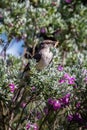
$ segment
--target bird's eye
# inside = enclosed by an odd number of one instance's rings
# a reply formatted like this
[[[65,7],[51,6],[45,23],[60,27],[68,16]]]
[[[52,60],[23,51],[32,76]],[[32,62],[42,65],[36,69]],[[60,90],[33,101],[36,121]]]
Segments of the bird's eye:
[[[41,49],[44,48],[44,43],[40,43],[40,47]]]

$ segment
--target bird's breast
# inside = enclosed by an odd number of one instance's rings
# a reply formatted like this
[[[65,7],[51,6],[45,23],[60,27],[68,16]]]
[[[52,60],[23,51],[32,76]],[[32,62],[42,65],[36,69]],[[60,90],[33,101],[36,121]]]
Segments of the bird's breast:
[[[41,53],[41,58],[37,65],[37,69],[41,69],[40,70],[47,66],[48,66],[51,61],[53,57],[53,53],[50,51],[45,51]]]

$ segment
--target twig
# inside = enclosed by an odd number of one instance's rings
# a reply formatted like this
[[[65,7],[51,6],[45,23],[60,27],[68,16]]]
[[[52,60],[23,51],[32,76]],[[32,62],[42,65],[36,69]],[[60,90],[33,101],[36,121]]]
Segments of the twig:
[[[24,111],[27,106],[30,102],[32,98],[33,94],[30,99],[26,104],[22,110],[19,120],[18,125],[17,123],[16,130],[17,130],[21,121],[23,114]]]
[[[39,130],[43,129],[42,128],[43,123],[44,124],[50,113],[51,108],[49,108],[48,114],[46,116],[43,120],[39,128]]]

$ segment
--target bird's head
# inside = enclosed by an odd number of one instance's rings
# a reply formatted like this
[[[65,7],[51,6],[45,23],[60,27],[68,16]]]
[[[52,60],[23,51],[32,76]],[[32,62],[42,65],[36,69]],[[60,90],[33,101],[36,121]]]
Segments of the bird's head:
[[[47,44],[42,42],[40,45],[40,50],[45,49],[50,47],[50,43],[49,45]]]
[[[56,47],[58,45],[58,41],[46,40],[45,40],[41,42],[40,45],[40,49],[51,48],[52,47]]]

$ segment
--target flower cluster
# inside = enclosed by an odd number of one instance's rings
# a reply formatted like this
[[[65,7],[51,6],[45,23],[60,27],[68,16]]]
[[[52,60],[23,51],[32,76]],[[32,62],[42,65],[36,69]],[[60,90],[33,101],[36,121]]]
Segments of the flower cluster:
[[[63,71],[63,69],[64,69],[62,65],[58,65],[58,71]]]
[[[14,93],[14,92],[17,87],[16,88],[15,84],[11,83],[10,85],[9,83],[10,92],[13,93]]]
[[[57,100],[58,99],[54,99],[50,98],[48,99],[48,103],[51,107],[52,105],[53,110],[59,110],[59,109],[67,106],[68,104],[69,106],[70,98],[71,94],[69,93],[67,94],[63,97],[62,98]]]
[[[59,99],[61,100],[62,107],[63,106],[69,105],[71,94],[70,93],[66,94],[63,98]]]
[[[26,130],[30,130],[28,129],[33,128],[33,130],[38,130],[38,125],[35,123],[33,124],[29,122],[29,123],[26,124]]]
[[[66,82],[70,85],[74,85],[75,83],[75,79],[76,81],[75,77],[71,76],[67,73],[65,73],[61,79],[60,78],[59,83],[65,83]]]
[[[83,121],[83,120],[80,114],[78,113],[74,113],[76,114],[72,114],[68,115],[67,119],[69,120],[67,121],[71,121],[69,122],[74,121],[78,123],[82,123]]]

